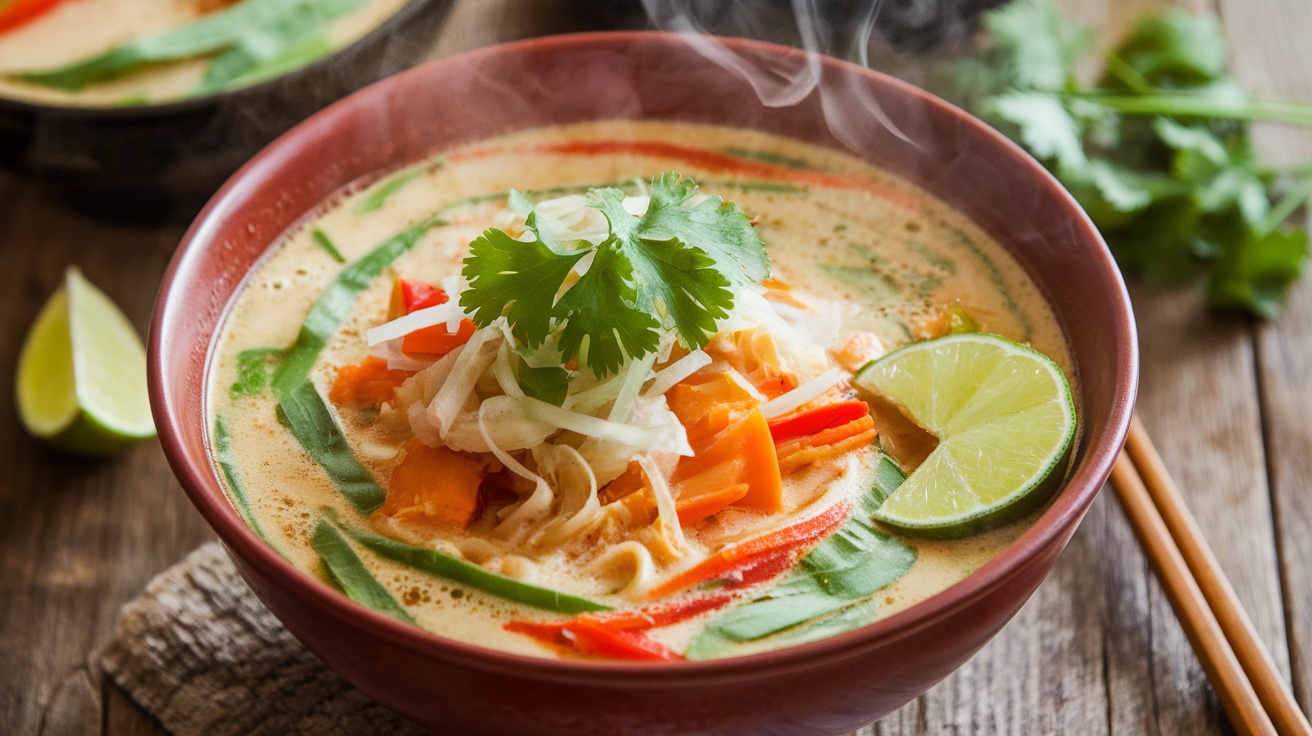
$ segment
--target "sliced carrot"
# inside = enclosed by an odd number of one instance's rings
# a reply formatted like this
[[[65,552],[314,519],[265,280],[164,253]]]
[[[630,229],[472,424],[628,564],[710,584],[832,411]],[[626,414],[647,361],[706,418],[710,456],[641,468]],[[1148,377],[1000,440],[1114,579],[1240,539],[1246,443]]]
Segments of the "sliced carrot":
[[[748,492],[735,505],[773,514],[782,509],[782,485],[775,448],[768,424],[757,407],[719,433],[712,442],[703,449],[694,448],[695,455],[681,459],[671,479],[677,483],[701,474],[716,466],[727,464],[741,457],[744,462],[744,470],[738,482],[745,483],[749,486]]]
[[[367,406],[380,406],[393,400],[397,388],[414,373],[401,370],[389,370],[385,360],[370,355],[362,363],[340,367],[329,391],[329,399],[338,406],[362,407]]]
[[[405,444],[403,458],[392,470],[384,504],[375,512],[399,521],[419,523],[437,530],[465,529],[476,518],[480,508],[480,486],[487,472],[482,462],[448,448],[431,448],[415,438]]]
[[[773,278],[767,278],[761,282],[761,285],[766,288],[765,298],[769,300],[787,304],[800,309],[807,309],[808,305],[792,294],[792,286],[786,283]]]
[[[416,330],[404,336],[402,344],[402,352],[412,355],[444,356],[467,342],[476,330],[476,324],[468,319],[462,319],[455,335],[449,332],[445,324],[440,324]]]
[[[873,333],[862,331],[855,331],[849,335],[842,346],[830,352],[837,363],[843,368],[853,373],[857,372],[869,362],[883,354],[884,348],[882,341]]]
[[[782,369],[776,343],[772,334],[767,331],[755,329],[748,329],[729,333],[721,333],[712,338],[703,349],[714,359],[724,360],[770,399],[798,385],[795,377]]]
[[[866,402],[859,400],[850,400],[809,408],[805,408],[770,420],[769,425],[772,436],[776,444],[800,437],[813,435],[827,429],[843,425],[869,415],[870,411]]]
[[[693,525],[722,511],[747,496],[750,486],[744,482],[732,485],[720,485],[709,488],[704,492],[694,495],[681,494],[676,501],[676,512],[681,524],[687,526]]]
[[[450,298],[444,290],[436,286],[422,282],[403,278],[396,278],[389,302],[388,321],[393,320],[417,310],[446,303]]]
[[[631,461],[626,468],[625,472],[600,489],[598,493],[599,500],[602,505],[610,504],[638,491],[647,486],[647,482],[640,463],[636,461]]]
[[[673,387],[664,395],[671,410],[687,430],[689,442],[695,451],[727,427],[736,417],[746,413],[759,402],[749,394],[745,388],[724,373],[707,376],[692,376]]]
[[[825,430],[815,435],[795,439],[781,444],[777,449],[781,474],[787,475],[807,465],[823,460],[834,458],[853,451],[868,447],[873,443],[877,434],[872,417],[866,416],[843,425]]]
[[[832,533],[846,520],[851,504],[846,500],[842,500],[823,512],[801,522],[722,549],[695,566],[671,578],[648,592],[649,598],[659,598],[700,583],[721,578],[761,561],[787,552],[797,554],[807,544],[818,541]]]

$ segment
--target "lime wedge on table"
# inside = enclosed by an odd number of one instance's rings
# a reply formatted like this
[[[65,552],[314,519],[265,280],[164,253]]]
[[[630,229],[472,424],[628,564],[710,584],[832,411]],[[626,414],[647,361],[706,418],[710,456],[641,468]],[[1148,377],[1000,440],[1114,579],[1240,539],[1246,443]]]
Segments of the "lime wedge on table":
[[[55,446],[79,454],[108,455],[131,443],[155,435],[147,393],[145,352],[139,335],[114,303],[74,268],[68,269],[63,284],[42,308],[26,339],[19,360],[16,387],[18,410],[24,426],[32,435]]]
[[[1030,348],[993,335],[968,332],[910,344],[867,364],[853,379],[858,387],[891,400],[910,418],[939,439],[939,444],[877,511],[876,519],[909,532],[945,537],[961,536],[1014,519],[1034,509],[1060,479],[1062,465],[1074,437],[1076,417],[1069,383],[1053,360]]]

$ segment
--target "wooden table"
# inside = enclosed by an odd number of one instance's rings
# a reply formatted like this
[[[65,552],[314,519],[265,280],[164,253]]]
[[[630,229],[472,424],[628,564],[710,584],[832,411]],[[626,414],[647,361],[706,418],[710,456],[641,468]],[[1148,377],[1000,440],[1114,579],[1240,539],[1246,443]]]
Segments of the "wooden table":
[[[88,657],[106,637],[119,607],[138,593],[146,581],[212,535],[170,474],[157,442],[146,443],[111,461],[85,461],[58,454],[30,440],[17,423],[11,391],[16,356],[28,326],[70,262],[105,289],[144,333],[158,283],[184,226],[121,226],[88,219],[49,198],[31,183],[0,175],[0,467],[10,480],[0,485],[0,734],[159,734],[158,725],[102,677]],[[1312,390],[1312,278],[1296,289],[1284,314],[1270,323],[1208,315],[1192,289],[1166,294],[1131,285],[1140,325],[1144,370],[1139,410],[1258,629],[1306,709],[1312,699]],[[1052,574],[1010,625],[966,666],[922,697],[868,730],[878,734],[1001,733],[1209,734],[1229,732],[1222,711],[1113,497],[1101,495]],[[1301,0],[1186,0],[1185,6],[1218,10],[1233,47],[1233,71],[1253,88],[1268,96],[1312,101],[1312,4]],[[562,27],[555,0],[517,0],[494,4],[463,2],[435,53]],[[1071,11],[1111,33],[1135,17],[1143,3],[1128,0],[1068,1]],[[1261,130],[1261,151],[1270,161],[1312,160],[1312,137],[1300,131]]]

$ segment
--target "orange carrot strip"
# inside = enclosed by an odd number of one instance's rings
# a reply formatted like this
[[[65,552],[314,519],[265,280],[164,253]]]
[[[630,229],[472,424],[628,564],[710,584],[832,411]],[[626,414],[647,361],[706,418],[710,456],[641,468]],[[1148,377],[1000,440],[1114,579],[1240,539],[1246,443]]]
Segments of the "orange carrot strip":
[[[874,429],[874,419],[867,414],[843,424],[825,429],[819,432],[778,443],[776,450],[777,457],[783,458],[803,449],[835,444],[855,435]]]
[[[840,456],[853,451],[868,447],[874,442],[877,432],[873,428],[850,436],[840,441],[830,444],[801,448],[785,456],[780,459],[780,469],[782,474],[786,475],[808,465]]]
[[[715,487],[694,495],[681,495],[676,501],[676,512],[681,524],[685,526],[691,526],[721,511],[745,497],[749,490],[749,485],[744,482],[732,485]]]
[[[850,506],[848,500],[842,500],[822,513],[796,524],[726,547],[695,566],[675,576],[648,592],[648,597],[657,598],[665,596],[699,583],[724,576],[759,560],[786,551],[794,551],[806,544],[821,539],[836,530],[846,519]]]
[[[404,336],[402,344],[402,352],[413,355],[444,356],[467,342],[476,330],[476,325],[470,319],[461,319],[457,333],[452,336],[444,323],[416,330]]]
[[[415,438],[405,444],[403,459],[392,471],[384,504],[376,512],[400,521],[416,522],[440,530],[464,529],[475,519],[480,509],[479,488],[487,470],[482,463],[448,448],[431,448]]]
[[[397,388],[414,372],[398,370],[388,370],[386,360],[371,356],[360,363],[339,368],[329,392],[329,398],[335,405],[356,407],[367,406],[380,406],[393,400]]]
[[[749,485],[748,493],[738,501],[737,505],[773,514],[782,509],[782,485],[774,443],[770,435],[769,427],[759,408],[755,408],[720,433],[711,444],[704,449],[694,448],[694,456],[681,459],[671,479],[677,483],[701,474],[716,466],[727,464],[741,457],[744,462],[744,471],[739,481]]]

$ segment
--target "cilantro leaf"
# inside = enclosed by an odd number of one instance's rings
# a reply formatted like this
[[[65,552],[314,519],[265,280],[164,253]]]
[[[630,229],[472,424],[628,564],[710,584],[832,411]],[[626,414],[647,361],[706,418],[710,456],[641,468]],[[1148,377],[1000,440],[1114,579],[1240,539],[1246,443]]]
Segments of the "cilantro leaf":
[[[1224,255],[1210,275],[1207,284],[1207,295],[1213,306],[1229,309],[1246,310],[1266,318],[1273,317],[1279,310],[1291,285],[1300,277],[1308,252],[1308,237],[1306,232],[1298,231],[1283,232],[1274,230],[1264,236],[1248,238]]]
[[[702,347],[715,331],[715,320],[727,317],[727,307],[732,305],[733,293],[717,262],[700,249],[676,236],[661,240],[652,239],[662,232],[650,225],[649,219],[636,220],[622,208],[622,195],[617,189],[593,190],[589,196],[591,204],[605,215],[611,224],[611,237],[597,253],[614,249],[617,257],[627,261],[637,285],[634,294],[635,305],[646,314],[654,314],[663,322],[670,319],[681,341],[690,348]],[[648,214],[658,216],[672,206],[659,197],[655,182]],[[691,214],[691,210],[679,208],[682,213]],[[666,217],[673,224],[678,218]]]
[[[674,238],[706,253],[712,260],[711,265],[736,289],[749,284],[757,284],[769,276],[769,262],[759,238],[746,215],[733,204],[713,195],[694,205],[689,203],[699,188],[692,180],[669,171],[652,181],[649,207],[641,220],[641,237],[650,240],[667,240]]]
[[[520,242],[499,230],[489,230],[473,242],[463,272],[470,285],[459,300],[481,327],[504,315],[510,321],[515,339],[532,349],[554,334],[562,361],[578,358],[598,377],[618,370],[627,361],[657,350],[664,331],[672,331],[682,344],[693,349],[705,344],[732,307],[736,290],[767,278],[770,266],[763,245],[747,217],[733,204],[713,196],[694,202],[697,184],[672,171],[652,179],[648,209],[638,218],[624,208],[624,192],[614,188],[593,188],[587,193],[587,204],[603,214],[609,225],[609,236],[595,245],[581,239],[565,246],[545,227],[537,227],[538,214],[522,195],[511,192],[510,207],[526,216],[526,226],[537,238]],[[572,273],[578,280],[565,287]]]
[[[1271,317],[1307,258],[1306,237],[1300,232],[1274,234],[1309,196],[1312,186],[1287,175],[1283,180],[1258,165],[1253,152],[1250,122],[1271,121],[1312,126],[1312,105],[1255,100],[1228,73],[1229,50],[1216,16],[1175,9],[1143,17],[1103,61],[1098,85],[1084,85],[1074,72],[1088,63],[1090,33],[1063,17],[1051,0],[1016,0],[982,17],[991,40],[974,56],[954,61],[946,96],[983,115],[1047,166],[1081,204],[1107,240],[1122,269],[1160,285],[1177,285],[1204,274],[1207,303],[1218,309],[1244,309],[1260,316]],[[1272,195],[1293,184],[1278,205]]]
[[[644,355],[657,349],[660,341],[659,322],[651,315],[634,307],[637,299],[632,265],[611,240],[597,247],[592,263],[576,284],[563,295],[556,306],[555,314],[564,324],[559,343],[563,359],[568,360],[578,356],[597,377],[617,371],[627,358]]]
[[[992,98],[992,108],[996,115],[1018,126],[1021,140],[1034,156],[1041,159],[1055,159],[1059,167],[1073,170],[1078,169],[1086,163],[1080,128],[1057,95],[1041,92],[1012,91]]]
[[[519,241],[498,229],[490,229],[470,244],[470,255],[465,259],[462,273],[471,286],[460,295],[460,304],[479,326],[485,326],[504,314],[510,323],[514,337],[529,348],[539,345],[549,332],[552,313],[558,291],[571,271],[588,250],[565,252],[550,246],[556,244],[544,228],[535,228],[534,216],[530,214],[529,227],[539,238],[532,241]]]

